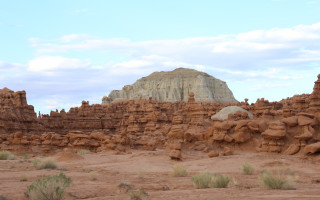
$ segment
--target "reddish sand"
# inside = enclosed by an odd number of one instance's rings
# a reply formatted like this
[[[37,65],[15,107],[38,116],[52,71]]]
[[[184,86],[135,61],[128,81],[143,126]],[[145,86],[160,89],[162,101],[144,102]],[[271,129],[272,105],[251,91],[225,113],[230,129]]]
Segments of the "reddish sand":
[[[123,182],[129,183],[136,189],[144,189],[149,195],[144,199],[161,200],[181,200],[188,199],[205,200],[246,199],[320,199],[320,155],[310,157],[298,156],[287,156],[276,154],[264,153],[244,154],[212,158],[208,158],[206,153],[198,152],[184,152],[182,161],[174,161],[169,159],[167,152],[159,151],[137,151],[135,150],[130,153],[119,154],[112,151],[97,153],[91,153],[83,155],[84,159],[72,160],[72,159],[57,163],[61,170],[36,170],[30,159],[26,160],[22,159],[0,161],[0,194],[4,196],[9,200],[20,200],[27,199],[24,195],[28,186],[34,181],[48,174],[56,174],[62,171],[68,176],[72,178],[72,185],[68,189],[64,199],[68,200],[77,199],[88,199],[93,200],[116,199],[118,200],[129,199],[129,196],[118,188],[118,183]],[[259,184],[258,179],[259,173],[263,170],[278,168],[284,170],[291,169],[296,173],[289,175],[293,181],[296,190],[270,190],[263,187]],[[198,172],[210,172],[229,175],[232,179],[228,188],[220,189],[213,188],[207,189],[197,189],[191,181],[191,177]],[[172,167],[177,164],[185,165],[189,173],[188,177],[172,177]],[[253,175],[243,175],[240,171],[240,167],[243,162],[248,162],[255,166],[257,172]],[[93,180],[89,173],[93,171],[98,172],[97,180]],[[28,175],[28,180],[24,182],[20,181],[22,174]]]

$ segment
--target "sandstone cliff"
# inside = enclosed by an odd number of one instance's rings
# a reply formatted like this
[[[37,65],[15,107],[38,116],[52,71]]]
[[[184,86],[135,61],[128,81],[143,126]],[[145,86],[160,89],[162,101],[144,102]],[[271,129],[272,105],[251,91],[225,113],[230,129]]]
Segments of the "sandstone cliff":
[[[181,101],[187,101],[189,93],[193,92],[196,101],[213,101],[221,103],[236,103],[237,101],[228,87],[226,83],[209,75],[206,73],[197,71],[192,69],[179,68],[172,71],[166,72],[155,72],[148,76],[138,80],[133,84],[124,86],[122,90],[112,90],[109,96],[102,99],[102,104],[106,104],[117,100],[140,99],[145,99],[151,97],[155,100],[172,102]]]
[[[229,155],[233,152],[242,151],[276,152],[290,155],[298,153],[315,153],[320,151],[320,74],[311,94],[296,95],[278,102],[270,102],[264,99],[259,99],[253,104],[249,105],[247,101],[230,104],[223,104],[215,102],[196,102],[194,93],[190,93],[188,101],[172,102],[156,101],[152,99],[142,99],[113,102],[106,105],[96,104],[91,106],[88,101],[83,101],[80,107],[71,108],[68,112],[62,111],[53,111],[48,115],[40,115],[37,119],[32,106],[27,104],[25,91],[16,92],[6,89],[0,90],[0,150],[18,150],[37,152],[51,152],[55,149],[69,147],[75,149],[89,149],[97,152],[109,149],[123,151],[129,148],[141,148],[152,150],[159,148],[170,150],[169,157],[176,159],[183,158],[183,150],[187,149],[208,152],[209,156],[220,155]],[[225,111],[224,106],[235,106],[242,107],[236,112],[232,109],[225,113],[227,118],[211,118],[212,115]],[[248,114],[249,111],[253,117]]]

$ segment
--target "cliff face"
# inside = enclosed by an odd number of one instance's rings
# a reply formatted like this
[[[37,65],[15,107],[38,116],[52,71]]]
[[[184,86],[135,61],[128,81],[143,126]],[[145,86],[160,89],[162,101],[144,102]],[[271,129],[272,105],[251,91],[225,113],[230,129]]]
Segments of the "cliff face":
[[[18,131],[25,132],[30,132],[40,130],[41,128],[37,120],[37,117],[33,106],[27,104],[26,96],[26,92],[24,91],[13,92],[7,88],[2,88],[4,89],[0,89],[0,136],[3,134],[10,133]]]
[[[180,159],[184,149],[188,149],[208,152],[213,150],[228,155],[237,150],[275,152],[287,154],[306,153],[315,153],[320,151],[320,77],[319,75],[312,94],[296,95],[278,102],[269,102],[263,99],[258,99],[256,103],[250,105],[246,102],[240,102],[232,104],[225,104],[214,102],[196,102],[194,93],[190,93],[187,101],[173,102],[156,101],[151,98],[145,99],[119,101],[104,105],[89,105],[89,102],[83,101],[80,107],[71,108],[69,112],[61,111],[52,112],[48,115],[42,115],[37,119],[32,106],[27,104],[25,91],[16,92],[6,89],[0,90],[0,149],[9,150],[20,150],[36,152],[50,152],[55,149],[69,147],[75,149],[89,149],[93,151],[101,151],[109,149],[123,151],[127,148],[141,148],[152,150],[159,148],[164,148],[170,150],[170,158]],[[225,106],[237,106],[242,108],[230,113],[227,108],[222,110]],[[221,115],[221,111],[228,119],[216,117]],[[219,151],[225,147],[229,147],[224,152]],[[246,109],[250,114],[241,110]]]
[[[178,68],[178,69],[168,72],[155,72],[148,76],[138,80],[132,85],[124,86],[122,90],[113,90],[108,97],[104,97],[101,104],[106,104],[117,100],[140,99],[146,99],[150,97],[155,100],[172,102],[181,101],[187,101],[189,93],[193,92],[196,101],[213,101],[221,103],[235,103],[237,102],[226,83],[209,75],[208,74],[191,69]]]

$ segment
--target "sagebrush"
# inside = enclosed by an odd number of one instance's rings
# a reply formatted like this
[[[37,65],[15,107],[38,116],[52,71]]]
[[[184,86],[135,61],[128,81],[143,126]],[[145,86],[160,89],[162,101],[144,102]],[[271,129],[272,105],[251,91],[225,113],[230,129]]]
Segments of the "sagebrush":
[[[224,188],[228,187],[230,181],[230,177],[226,175],[218,175],[211,173],[201,173],[192,177],[191,181],[198,187],[196,188]]]
[[[36,159],[35,160],[34,158],[33,163],[36,169],[57,169],[58,167],[55,160],[51,158],[47,158],[42,160]]]
[[[16,158],[17,157],[10,152],[5,150],[1,150],[3,151],[0,151],[0,160],[15,160]]]
[[[38,180],[30,185],[27,190],[26,195],[30,200],[61,200],[63,197],[65,193],[67,188],[70,186],[71,182],[71,178],[65,176],[65,174],[61,173],[57,175],[45,176],[42,180]]]
[[[282,175],[281,176],[281,172],[279,169],[275,172],[268,170],[264,172],[259,176],[259,180],[262,184],[264,186],[269,189],[279,189],[286,190],[295,189],[292,184],[290,180]]]
[[[243,174],[250,175],[254,174],[255,170],[255,169],[250,163],[244,162],[242,165],[241,170]]]

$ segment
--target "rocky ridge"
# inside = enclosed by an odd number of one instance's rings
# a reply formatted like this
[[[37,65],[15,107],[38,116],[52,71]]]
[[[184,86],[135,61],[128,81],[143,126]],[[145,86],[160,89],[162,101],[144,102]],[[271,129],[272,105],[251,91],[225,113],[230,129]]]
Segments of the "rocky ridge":
[[[71,108],[68,112],[62,111],[53,111],[48,115],[41,115],[37,117],[32,106],[27,104],[25,91],[14,92],[5,88],[0,91],[0,150],[12,150],[36,153],[51,152],[61,148],[82,149],[88,149],[95,152],[109,150],[115,150],[122,152],[132,148],[140,148],[149,150],[166,149],[170,157],[174,159],[182,159],[184,150],[192,150],[208,152],[211,157],[219,155],[229,155],[242,151],[275,152],[291,155],[298,153],[315,153],[319,151],[320,131],[320,74],[311,94],[296,95],[278,102],[270,102],[264,99],[258,99],[255,104],[248,105],[247,100],[243,102],[226,104],[214,102],[196,102],[194,93],[190,93],[188,101],[170,102],[156,101],[151,98],[134,100],[120,101],[104,105],[90,105],[88,101],[83,101],[80,107]],[[226,113],[227,119],[210,118],[227,106],[237,106],[251,113],[241,111]]]
[[[197,71],[192,69],[179,68],[172,71],[166,72],[155,72],[148,76],[137,80],[134,84],[125,86],[120,90],[112,90],[108,97],[103,97],[102,104],[106,104],[118,100],[141,99],[147,99],[151,96],[154,100],[171,102],[182,101],[188,101],[189,93],[194,93],[196,101],[214,101],[220,103],[236,103],[237,101],[225,82],[211,76],[206,73]]]

